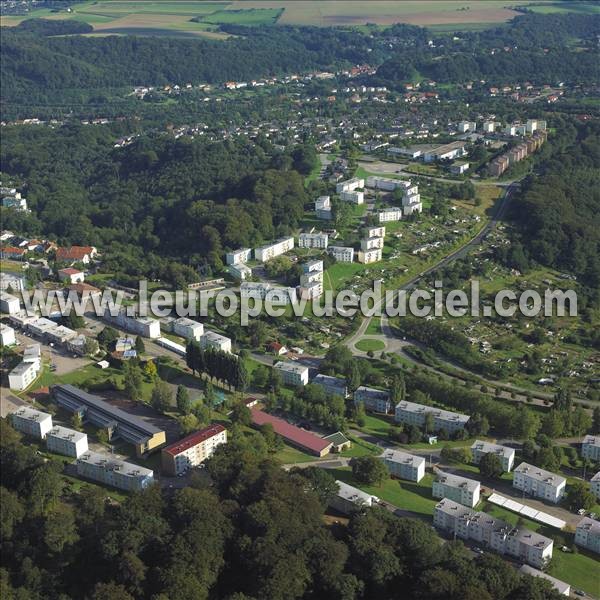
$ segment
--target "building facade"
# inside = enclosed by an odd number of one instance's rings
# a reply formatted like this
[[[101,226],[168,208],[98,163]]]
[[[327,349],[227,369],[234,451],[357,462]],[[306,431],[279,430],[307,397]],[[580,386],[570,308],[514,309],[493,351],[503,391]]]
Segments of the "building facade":
[[[582,442],[581,452],[582,457],[595,462],[600,462],[600,436],[586,435]]]
[[[89,451],[77,458],[76,465],[77,475],[113,487],[127,491],[140,491],[151,485],[154,481],[153,471],[135,464],[120,460],[113,457]]]
[[[257,261],[264,262],[283,254],[293,249],[294,247],[294,237],[286,237],[265,245],[254,250],[254,257]]]
[[[317,374],[311,382],[311,384],[317,385],[323,388],[328,395],[336,395],[345,398],[348,396],[348,391],[346,379],[322,374]]]
[[[300,233],[299,236],[298,246],[302,248],[317,248],[326,249],[328,245],[328,234],[321,232],[315,232],[311,233]]]
[[[309,368],[303,365],[290,361],[276,363],[273,368],[279,372],[285,385],[293,386],[303,386],[308,384],[309,378]]]
[[[252,250],[248,248],[242,248],[226,253],[226,265],[235,265],[248,262],[251,258]]]
[[[329,253],[336,261],[341,262],[353,262],[354,258],[354,250],[352,247],[330,246],[328,249]]]
[[[402,401],[395,407],[395,421],[401,423],[414,425],[421,428],[425,425],[428,413],[433,416],[433,430],[436,431],[443,429],[449,433],[464,429],[470,418],[470,416],[441,409],[431,406],[423,405],[406,401]]]
[[[566,479],[563,477],[524,462],[523,462],[514,470],[513,487],[533,496],[556,504],[561,500],[564,495],[566,486]]]
[[[387,391],[376,389],[365,386],[361,386],[356,389],[353,395],[353,400],[355,405],[359,404],[363,404],[366,410],[387,414],[391,411],[392,405],[391,407],[390,393]]]
[[[46,435],[46,439],[47,449],[52,452],[76,458],[88,451],[88,441],[85,433],[64,427],[55,425]]]
[[[438,471],[432,485],[432,494],[434,498],[447,498],[453,501],[468,507],[473,508],[477,505],[480,499],[480,492],[481,486],[479,481],[444,472]]]
[[[425,476],[425,467],[426,463],[425,458],[412,455],[398,450],[388,449],[381,457],[391,476],[401,479],[418,482]]]
[[[515,450],[509,447],[484,441],[476,440],[471,447],[474,465],[479,463],[485,454],[494,454],[499,457],[502,464],[502,467],[505,472],[509,472],[513,469],[515,454]]]
[[[577,525],[575,535],[575,543],[580,546],[598,554],[600,554],[600,522],[587,517],[583,517]]]
[[[10,420],[14,429],[38,439],[44,439],[53,426],[52,421],[52,416],[48,414],[28,406],[22,406],[10,415]]]
[[[224,352],[230,353],[232,349],[232,343],[231,339],[227,337],[212,331],[206,331],[200,338],[200,345],[203,350],[213,349]]]

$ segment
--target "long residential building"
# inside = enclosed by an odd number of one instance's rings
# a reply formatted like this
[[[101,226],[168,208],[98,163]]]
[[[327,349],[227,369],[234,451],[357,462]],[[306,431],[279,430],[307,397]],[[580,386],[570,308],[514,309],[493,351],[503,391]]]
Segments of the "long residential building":
[[[283,254],[293,249],[294,247],[294,237],[285,237],[268,244],[262,246],[254,250],[254,258],[260,262],[264,262]]]
[[[344,482],[336,480],[338,487],[338,492],[330,501],[329,505],[343,514],[349,515],[366,507],[371,507],[378,502],[378,498]]]
[[[46,434],[46,439],[47,449],[52,452],[76,458],[88,451],[88,445],[87,434],[79,431],[56,425]]]
[[[495,454],[501,461],[503,470],[506,472],[510,472],[513,468],[515,455],[515,450],[507,446],[491,443],[486,441],[476,440],[471,447],[474,464],[479,464],[484,455],[489,454]]]
[[[213,331],[206,331],[200,338],[200,347],[204,350],[217,350],[222,352],[231,353],[232,349],[232,343],[231,339]]]
[[[204,333],[204,327],[202,323],[188,318],[183,317],[176,319],[173,323],[173,333],[186,339],[198,341]]]
[[[580,546],[585,548],[593,552],[600,554],[600,521],[597,521],[588,517],[583,517],[576,526],[575,539],[575,543]]]
[[[532,496],[554,503],[559,503],[565,493],[566,481],[564,477],[542,469],[536,466],[523,462],[514,470],[513,487],[522,491]]]
[[[345,202],[347,202],[358,205],[362,205],[364,202],[364,192],[360,191],[342,191],[340,194],[340,199]]]
[[[373,248],[366,250],[360,250],[358,253],[358,261],[362,264],[371,264],[382,260],[382,248]]]
[[[595,462],[600,462],[600,436],[586,435],[582,442],[581,449],[581,453],[582,457]]]
[[[365,386],[361,386],[356,389],[353,395],[354,405],[363,404],[366,410],[387,414],[391,411],[392,405],[391,407],[390,393],[387,391],[376,389]]]
[[[77,475],[110,486],[127,491],[140,491],[152,484],[154,480],[153,471],[135,464],[116,459],[111,455],[100,454],[92,451],[88,451],[77,458],[76,465]]]
[[[348,396],[348,388],[346,379],[322,374],[318,374],[312,379],[311,384],[317,385],[324,389],[327,394],[332,396],[335,395],[345,398]]]
[[[201,464],[212,455],[218,446],[227,442],[227,431],[221,424],[214,424],[199,431],[194,432],[180,440],[162,449],[161,454],[161,463],[163,472],[171,476],[175,476]]]
[[[338,262],[353,262],[354,258],[354,249],[351,247],[329,246],[328,251],[331,256]]]
[[[326,249],[328,245],[328,234],[321,232],[305,232],[299,234],[298,246],[301,248],[317,248]]]
[[[53,426],[52,421],[52,416],[48,414],[28,406],[22,406],[10,415],[10,421],[14,429],[38,439],[44,439]]]
[[[240,286],[240,296],[243,298],[250,298],[263,300],[267,302],[281,304],[290,304],[296,296],[296,292],[295,288],[290,288],[279,286],[275,286],[269,283],[261,282],[243,282]]]
[[[62,407],[72,413],[77,413],[86,421],[98,427],[107,429],[111,438],[116,436],[133,445],[138,456],[158,448],[166,442],[165,432],[141,418],[126,412],[115,406],[98,396],[90,394],[69,384],[53,385],[50,390],[52,398]]]
[[[425,458],[417,456],[394,449],[387,449],[381,457],[391,476],[401,479],[418,482],[424,477],[426,461]]]
[[[248,262],[251,258],[252,250],[248,248],[242,248],[226,253],[226,265],[233,265],[242,264]]]
[[[309,378],[309,368],[296,362],[290,361],[283,361],[275,364],[273,368],[280,373],[284,384],[292,386],[304,386],[308,384]]]
[[[103,318],[109,323],[123,330],[134,333],[141,336],[153,339],[161,337],[160,321],[147,317],[134,316],[128,315],[128,311],[127,307],[122,307],[116,316],[113,316],[107,306],[104,313]]]
[[[570,596],[571,587],[568,583],[561,581],[549,575],[526,564],[523,564],[519,570],[522,574],[541,578],[549,581],[553,588],[560,594],[566,596]]]
[[[486,513],[475,511],[448,498],[444,498],[435,506],[433,522],[435,526],[461,539],[472,540],[487,547],[500,554],[505,554],[513,557],[536,568],[544,568],[552,558],[553,546],[553,540],[527,529],[515,527]]]
[[[599,471],[591,478],[590,483],[590,488],[592,492],[596,497],[599,501],[600,499],[600,471]]]
[[[425,425],[427,414],[433,414],[433,427],[434,431],[444,430],[450,433],[463,429],[471,417],[466,415],[445,410],[434,407],[406,401],[402,401],[395,407],[395,421],[420,427]]]
[[[448,498],[463,505],[473,508],[477,505],[480,499],[480,494],[481,486],[479,481],[448,473],[438,471],[432,485],[432,494],[435,499]]]
[[[355,190],[365,188],[365,183],[364,179],[360,178],[353,178],[348,180],[340,182],[336,184],[336,193],[340,194],[342,192],[350,192]]]
[[[387,207],[389,208],[384,208],[378,212],[378,219],[379,223],[394,222],[402,220],[402,209],[395,207]]]

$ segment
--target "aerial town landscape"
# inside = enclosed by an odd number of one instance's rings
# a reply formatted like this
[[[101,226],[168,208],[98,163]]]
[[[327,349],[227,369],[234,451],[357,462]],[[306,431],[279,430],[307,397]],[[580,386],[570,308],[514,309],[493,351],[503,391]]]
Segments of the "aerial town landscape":
[[[584,0],[366,2],[300,1],[0,0],[0,341],[0,549],[0,597],[13,600],[340,599],[553,600],[562,596],[600,598],[600,5]]]

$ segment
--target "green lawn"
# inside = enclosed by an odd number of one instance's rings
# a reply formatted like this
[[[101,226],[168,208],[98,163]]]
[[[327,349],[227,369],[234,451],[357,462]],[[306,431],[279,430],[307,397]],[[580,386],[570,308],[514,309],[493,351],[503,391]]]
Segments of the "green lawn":
[[[282,8],[249,8],[251,9],[229,10],[221,10],[210,14],[202,18],[202,22],[213,24],[236,24],[249,26],[264,25],[270,25],[276,23],[284,9]]]
[[[276,453],[275,457],[283,464],[304,463],[319,460],[316,456],[308,454],[290,446],[285,444],[283,449]]]
[[[355,344],[356,348],[362,351],[366,352],[371,351],[375,352],[376,351],[381,351],[385,349],[385,344],[383,341],[374,339],[362,339]]]
[[[366,335],[378,335],[382,333],[381,328],[381,321],[380,317],[373,317],[369,323],[365,332]]]
[[[376,416],[368,413],[365,418],[365,425],[357,428],[362,431],[362,432],[383,438],[387,438],[390,429],[394,424],[391,416],[386,418],[382,416]]]
[[[341,284],[346,282],[359,272],[364,270],[365,266],[359,263],[354,263],[338,262],[331,266],[326,271],[331,283],[332,289],[337,290],[341,289]]]
[[[343,451],[340,455],[344,457],[350,458],[364,456],[376,456],[381,455],[382,449],[361,439],[354,436],[348,435],[348,439],[352,442],[352,447],[348,450]]]
[[[548,573],[554,577],[570,584],[576,589],[580,589],[595,597],[600,597],[600,561],[593,557],[592,553],[584,553],[581,549],[577,554],[573,553],[562,553],[560,549],[554,548],[553,557]]]

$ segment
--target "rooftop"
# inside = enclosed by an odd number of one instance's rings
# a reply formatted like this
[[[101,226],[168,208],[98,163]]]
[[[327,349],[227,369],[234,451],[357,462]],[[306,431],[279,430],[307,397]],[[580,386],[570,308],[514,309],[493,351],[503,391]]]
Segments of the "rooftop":
[[[500,454],[503,456],[508,457],[515,454],[515,450],[509,447],[485,441],[477,440],[471,445],[471,450],[475,451],[476,450],[485,453],[489,453]]]
[[[414,403],[407,401],[402,401],[395,407],[408,412],[417,413],[426,413],[431,412],[434,416],[444,420],[461,422],[465,423],[471,418],[467,415],[461,414],[430,406]]]
[[[76,443],[80,440],[87,437],[86,433],[78,431],[72,429],[57,425],[55,425],[48,433],[47,435],[70,441]]]
[[[356,389],[354,393],[357,394],[357,393],[374,398],[387,399],[389,398],[390,394],[388,391],[378,389],[365,386],[361,386]]]
[[[600,536],[600,521],[597,521],[588,517],[584,517],[577,523],[577,529],[583,529],[597,536]]]
[[[275,364],[274,368],[292,373],[301,374],[306,372],[310,369],[306,366],[289,361],[282,361]]]
[[[178,441],[162,449],[162,452],[175,456],[209,439],[214,436],[219,434],[226,430],[221,424],[213,424],[201,430],[192,433]]]
[[[407,464],[412,466],[417,467],[426,462],[425,458],[417,456],[397,450],[391,449],[385,451],[385,452],[382,456],[383,459],[393,462]]]
[[[87,451],[79,457],[77,462],[92,464],[100,467],[107,471],[118,471],[122,476],[139,477],[153,476],[153,471],[144,467],[117,459],[112,456],[102,454],[90,451]]]
[[[566,479],[561,476],[524,462],[522,462],[519,466],[515,468],[514,473],[522,473],[536,480],[556,486],[561,485],[566,483]]]
[[[475,480],[452,474],[438,471],[436,475],[436,481],[448,486],[456,488],[461,487],[473,492],[480,487],[480,482]]]
[[[591,445],[595,447],[600,447],[600,436],[586,435],[583,440],[582,443],[584,444]]]
[[[338,480],[335,480],[339,487],[338,496],[345,499],[359,504],[363,503],[368,506],[372,505],[373,500],[376,500],[376,497],[350,485]]]
[[[51,415],[28,406],[21,406],[13,413],[21,418],[30,420],[35,421],[43,421],[51,417]]]
[[[551,576],[530,566],[524,563],[519,569],[521,573],[532,576],[536,577],[540,577],[549,581],[552,585],[560,594],[567,595],[570,589],[570,584],[566,583]]]

